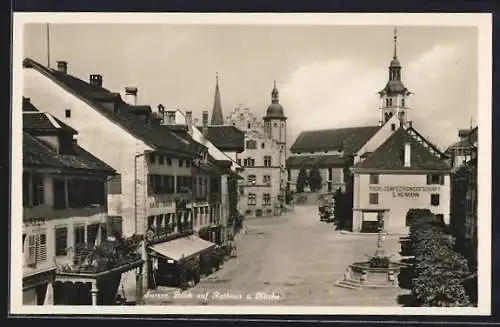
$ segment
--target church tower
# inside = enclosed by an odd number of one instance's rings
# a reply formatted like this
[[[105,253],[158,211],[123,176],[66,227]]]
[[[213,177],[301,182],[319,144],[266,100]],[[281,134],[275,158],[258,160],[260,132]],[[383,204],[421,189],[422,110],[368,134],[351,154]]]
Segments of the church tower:
[[[222,109],[220,92],[219,87],[219,80],[218,73],[216,73],[216,85],[214,99],[214,103],[212,113],[211,121],[211,125],[224,125]]]
[[[274,86],[271,93],[271,103],[268,107],[266,112],[266,116],[263,118],[264,122],[264,129],[267,134],[272,138],[282,145],[284,150],[286,146],[286,123],[287,117],[284,116],[284,110],[279,101],[279,92],[276,86],[276,81],[274,81]]]
[[[397,30],[395,27],[393,36],[394,42],[394,52],[392,60],[389,67],[389,79],[384,89],[379,92],[380,100],[380,113],[379,126],[381,126],[387,122],[391,117],[395,115],[404,123],[411,125],[409,101],[409,98],[412,94],[404,85],[401,79],[401,68],[402,68],[397,56]]]

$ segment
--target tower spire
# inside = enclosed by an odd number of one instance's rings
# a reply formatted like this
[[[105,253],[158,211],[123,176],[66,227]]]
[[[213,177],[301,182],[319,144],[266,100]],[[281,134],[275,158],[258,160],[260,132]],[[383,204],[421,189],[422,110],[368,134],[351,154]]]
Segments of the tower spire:
[[[394,27],[394,34],[393,38],[394,42],[394,50],[393,59],[397,59],[397,27]]]
[[[46,29],[47,47],[47,67],[50,68],[50,30],[49,23],[47,23],[46,25]]]
[[[220,92],[219,87],[219,76],[217,71],[216,74],[216,85],[214,98],[214,102],[211,120],[211,125],[223,125],[223,116],[222,109]]]
[[[279,92],[276,85],[276,80],[274,80],[274,85],[271,93],[272,97],[272,103],[279,103]]]

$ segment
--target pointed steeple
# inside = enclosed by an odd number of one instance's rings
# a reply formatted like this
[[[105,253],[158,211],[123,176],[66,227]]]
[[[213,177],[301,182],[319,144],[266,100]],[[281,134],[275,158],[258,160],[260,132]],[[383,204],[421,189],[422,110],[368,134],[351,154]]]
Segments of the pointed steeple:
[[[214,100],[213,110],[212,110],[211,125],[224,125],[221,101],[219,86],[219,80],[218,73],[216,73],[216,84]]]
[[[279,103],[279,92],[276,85],[276,80],[274,80],[274,86],[271,93],[272,97],[272,103]]]
[[[394,37],[393,35],[394,43],[394,52],[393,59],[397,59],[397,27],[394,27]]]

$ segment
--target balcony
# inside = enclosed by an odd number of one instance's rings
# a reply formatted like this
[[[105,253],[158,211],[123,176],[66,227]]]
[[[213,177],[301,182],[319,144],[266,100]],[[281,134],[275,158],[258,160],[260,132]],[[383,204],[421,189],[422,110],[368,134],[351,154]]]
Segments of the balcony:
[[[41,205],[28,207],[23,207],[23,219],[32,219],[40,217],[49,217],[57,219],[59,218],[80,217],[88,217],[96,215],[102,215],[103,220],[107,212],[107,205],[101,205],[97,204],[78,208],[57,208],[53,206],[46,204]]]
[[[147,215],[154,215],[163,214],[167,210],[175,210],[175,194],[154,194],[148,196],[146,205],[147,207]]]

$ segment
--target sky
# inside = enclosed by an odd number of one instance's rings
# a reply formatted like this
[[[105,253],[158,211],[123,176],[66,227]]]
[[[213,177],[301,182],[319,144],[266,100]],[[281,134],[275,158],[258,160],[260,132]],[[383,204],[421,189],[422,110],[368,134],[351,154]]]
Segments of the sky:
[[[68,73],[88,81],[89,74],[103,74],[103,86],[115,92],[122,92],[125,86],[138,86],[138,103],[151,105],[155,109],[161,102],[166,108],[192,110],[194,117],[201,119],[202,110],[212,111],[216,72],[218,72],[223,111],[225,117],[237,106],[243,105],[259,116],[264,116],[271,99],[271,91],[275,79],[280,93],[280,101],[288,118],[288,138],[290,147],[300,131],[355,126],[377,125],[379,117],[379,92],[388,80],[388,67],[393,54],[393,26],[283,26],[128,24],[50,24],[50,65],[55,68],[57,59],[68,61]],[[410,114],[415,128],[443,150],[457,139],[458,128],[468,128],[471,123],[476,124],[478,107],[477,29],[472,27],[399,26],[398,31],[398,57],[402,65],[402,81],[412,93]],[[47,28],[45,24],[25,24],[24,43],[24,55],[47,65]]]

